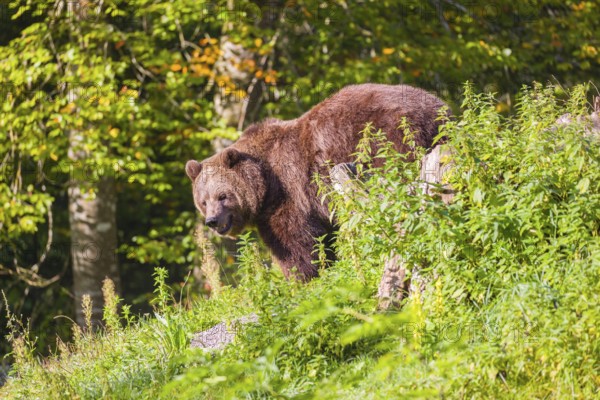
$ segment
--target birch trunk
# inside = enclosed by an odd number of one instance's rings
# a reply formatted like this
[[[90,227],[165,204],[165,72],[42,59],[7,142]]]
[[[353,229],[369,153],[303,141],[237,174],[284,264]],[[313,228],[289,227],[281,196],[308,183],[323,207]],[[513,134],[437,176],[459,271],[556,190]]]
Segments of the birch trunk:
[[[82,297],[87,294],[91,297],[93,306],[92,311],[92,323],[97,325],[102,319],[103,298],[101,288],[103,280],[107,277],[113,280],[118,291],[120,280],[116,253],[117,245],[116,202],[117,198],[114,180],[103,176],[98,182],[84,182],[77,180],[72,182],[68,190],[69,200],[69,216],[71,236],[71,253],[74,287],[74,297],[77,323],[83,327],[85,320],[82,310]],[[89,189],[95,190],[95,196],[89,194]]]

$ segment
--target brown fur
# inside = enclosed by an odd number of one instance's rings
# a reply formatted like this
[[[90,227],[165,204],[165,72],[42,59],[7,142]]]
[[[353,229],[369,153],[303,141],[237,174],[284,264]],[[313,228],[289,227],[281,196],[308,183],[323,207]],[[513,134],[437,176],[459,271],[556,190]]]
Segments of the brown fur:
[[[406,117],[412,129],[418,131],[415,140],[417,145],[428,148],[437,134],[440,121],[436,121],[439,109],[446,106],[441,100],[422,90],[402,85],[363,84],[347,87],[293,121],[269,120],[250,126],[235,144],[201,163],[190,159],[185,168],[193,183],[194,202],[203,215],[214,224],[219,233],[235,236],[248,226],[256,225],[262,238],[287,276],[295,266],[298,278],[308,280],[318,275],[318,268],[312,264],[315,238],[327,234],[330,241],[335,228],[330,221],[327,206],[318,199],[316,186],[311,181],[315,172],[322,171],[324,162],[341,163],[351,162],[363,129],[368,122],[372,122],[375,128],[384,130],[399,152],[406,153],[411,150],[403,141],[403,132],[398,127],[402,117]]]

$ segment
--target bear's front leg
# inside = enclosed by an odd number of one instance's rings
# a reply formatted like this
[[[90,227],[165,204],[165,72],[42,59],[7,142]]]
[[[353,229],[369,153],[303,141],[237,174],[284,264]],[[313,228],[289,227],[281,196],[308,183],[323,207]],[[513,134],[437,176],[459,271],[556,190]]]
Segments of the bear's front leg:
[[[316,238],[327,234],[326,246],[331,243],[333,228],[327,219],[320,218],[316,212],[302,213],[292,207],[281,207],[268,218],[258,224],[259,232],[264,242],[270,249],[275,260],[282,269],[284,274],[287,278],[294,277],[304,282],[306,282],[319,275],[319,266],[312,262],[318,259],[315,249]],[[333,258],[330,250],[328,254],[329,261]]]

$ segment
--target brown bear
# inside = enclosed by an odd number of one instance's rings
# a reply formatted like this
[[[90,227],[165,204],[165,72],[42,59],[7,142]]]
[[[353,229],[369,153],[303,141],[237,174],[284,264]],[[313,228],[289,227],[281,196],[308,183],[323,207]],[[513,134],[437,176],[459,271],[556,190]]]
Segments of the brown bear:
[[[429,148],[442,122],[438,117],[441,108],[447,108],[444,102],[423,90],[404,85],[362,84],[346,87],[313,108],[297,119],[286,121],[271,119],[250,126],[244,131],[239,140],[221,152],[201,162],[191,160],[186,163],[186,172],[193,183],[193,197],[196,206],[205,218],[205,224],[221,235],[234,237],[250,226],[256,226],[260,235],[287,277],[292,274],[305,282],[318,275],[318,267],[313,263],[315,238],[325,236],[329,245],[335,228],[330,219],[327,204],[323,204],[317,196],[317,186],[311,181],[316,172],[324,172],[324,165],[351,162],[362,132],[369,121],[377,129],[381,129],[399,152],[406,153],[411,149],[403,141],[403,130],[398,128],[404,116],[416,134],[414,140],[417,145]]]

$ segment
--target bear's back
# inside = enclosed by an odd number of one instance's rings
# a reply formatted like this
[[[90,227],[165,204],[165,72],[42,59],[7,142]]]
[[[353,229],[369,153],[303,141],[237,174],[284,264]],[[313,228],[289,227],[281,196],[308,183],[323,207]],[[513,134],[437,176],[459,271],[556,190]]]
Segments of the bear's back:
[[[313,118],[324,111],[329,112],[344,112],[350,114],[355,114],[368,116],[369,112],[381,110],[396,111],[400,105],[406,114],[418,111],[433,111],[445,106],[444,102],[432,94],[424,90],[406,85],[392,85],[369,83],[365,84],[352,85],[345,87],[322,102],[314,106],[311,110],[304,114],[301,118]]]
[[[404,85],[362,84],[348,86],[314,107],[298,119],[298,124],[303,125],[302,132],[309,137],[302,138],[313,142],[317,163],[330,161],[335,164],[350,161],[367,123],[372,123],[375,130],[380,129],[387,134],[389,140],[393,142],[397,151],[405,153],[411,150],[403,141],[403,131],[399,128],[403,116],[407,118],[412,130],[417,132],[415,136],[415,144],[428,148],[437,134],[440,121],[436,121],[440,109],[447,105],[441,100],[424,90]]]

